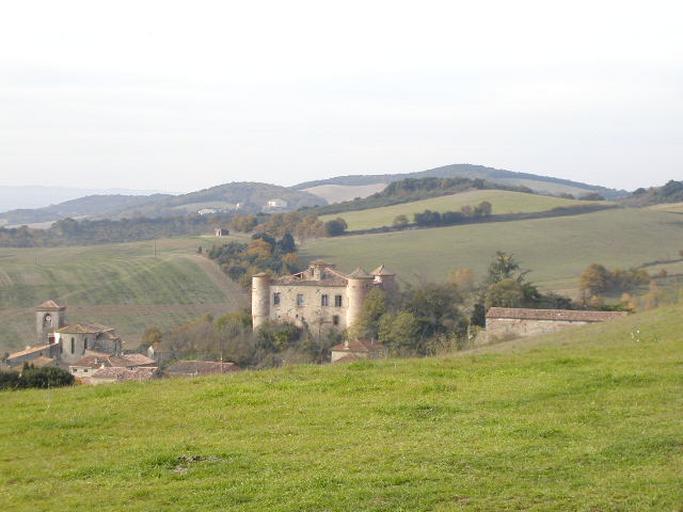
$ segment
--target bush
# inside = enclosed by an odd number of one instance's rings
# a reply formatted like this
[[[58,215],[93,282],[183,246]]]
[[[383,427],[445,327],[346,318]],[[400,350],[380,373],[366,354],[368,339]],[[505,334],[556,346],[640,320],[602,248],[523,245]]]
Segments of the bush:
[[[48,388],[61,387],[73,385],[75,380],[73,375],[67,371],[60,368],[54,367],[36,368],[25,363],[21,373],[13,372],[0,372],[0,389],[16,389],[39,388],[43,389]]]

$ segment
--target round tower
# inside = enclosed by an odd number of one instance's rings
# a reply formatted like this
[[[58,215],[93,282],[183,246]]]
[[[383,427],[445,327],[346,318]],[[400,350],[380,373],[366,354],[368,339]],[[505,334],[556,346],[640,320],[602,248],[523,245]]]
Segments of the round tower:
[[[254,330],[258,328],[268,320],[270,315],[270,276],[264,272],[252,276],[252,324]]]
[[[374,278],[359,267],[353,272],[347,276],[346,294],[347,298],[346,325],[347,329],[352,327],[362,314],[365,298],[372,284]]]

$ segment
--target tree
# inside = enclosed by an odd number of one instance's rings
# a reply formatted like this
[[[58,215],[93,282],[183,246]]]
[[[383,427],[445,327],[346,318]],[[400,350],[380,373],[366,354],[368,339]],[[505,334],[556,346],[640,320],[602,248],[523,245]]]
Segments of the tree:
[[[449,273],[448,282],[457,288],[459,291],[467,293],[472,291],[475,286],[475,275],[473,270],[469,268],[459,268]]]
[[[147,346],[151,346],[162,341],[162,334],[161,330],[157,327],[153,326],[154,327],[148,327],[144,332],[142,336],[142,344]]]
[[[379,288],[373,288],[368,293],[363,304],[363,310],[357,322],[350,329],[350,338],[378,339],[380,318],[387,312],[387,297],[386,292]]]
[[[427,338],[450,331],[459,331],[464,329],[464,318],[458,307],[462,300],[458,292],[453,286],[446,284],[436,284],[430,283],[406,290],[404,301],[404,309],[412,314],[418,323],[421,338]]]
[[[395,217],[393,222],[393,226],[400,228],[406,227],[409,223],[409,221],[406,215],[401,214]]]
[[[420,328],[419,323],[413,314],[407,311],[403,311],[396,314],[387,313],[381,317],[378,328],[379,340],[392,352],[396,354],[413,354],[421,352],[422,340],[419,333]]]
[[[505,278],[489,286],[486,292],[485,301],[487,308],[494,307],[505,307],[509,308],[522,307],[525,303],[525,296],[524,285],[512,278]]]
[[[246,233],[250,232],[255,228],[258,223],[257,218],[251,215],[247,215],[243,216],[237,216],[232,220],[231,225],[232,229],[237,231]]]
[[[334,237],[342,235],[346,232],[348,226],[346,222],[343,218],[338,218],[331,220],[324,223],[324,229],[326,236],[330,237]]]
[[[493,206],[490,202],[486,201],[482,201],[481,203],[474,208],[474,217],[486,217],[491,215]]]
[[[593,263],[586,268],[580,277],[580,289],[583,296],[585,298],[604,293],[610,289],[612,276],[608,269],[600,264]]]
[[[488,273],[488,282],[493,283],[512,278],[521,269],[513,254],[508,254],[502,251],[497,251],[494,259],[489,266]],[[528,272],[521,272],[517,277],[517,281],[523,281]]]

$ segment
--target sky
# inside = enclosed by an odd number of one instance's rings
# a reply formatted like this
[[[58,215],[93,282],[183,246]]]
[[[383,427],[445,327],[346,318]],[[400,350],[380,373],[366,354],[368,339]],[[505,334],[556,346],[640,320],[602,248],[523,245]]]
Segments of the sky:
[[[454,163],[473,163],[629,189],[683,178],[683,11],[674,1],[509,2],[469,1],[239,1],[36,1],[5,2],[0,11],[0,185],[37,185],[190,191],[232,181],[261,181],[285,185],[344,174],[408,172]]]

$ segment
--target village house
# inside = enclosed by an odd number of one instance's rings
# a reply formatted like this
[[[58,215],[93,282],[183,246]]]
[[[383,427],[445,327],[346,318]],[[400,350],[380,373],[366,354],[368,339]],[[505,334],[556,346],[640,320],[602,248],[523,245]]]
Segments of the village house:
[[[306,326],[318,334],[327,329],[342,331],[353,325],[360,317],[365,299],[369,291],[374,288],[380,288],[391,294],[396,293],[397,288],[395,274],[381,265],[369,274],[359,267],[350,274],[345,274],[337,270],[335,266],[321,261],[313,261],[304,272],[273,279],[269,274],[261,273],[254,275],[252,279],[252,314],[253,328],[257,329],[269,321],[288,321],[300,327]]]
[[[107,368],[120,368],[131,369],[143,367],[150,368],[158,368],[156,361],[142,354],[137,353],[116,355],[98,352],[86,351],[86,355],[74,363],[69,365],[69,371],[76,377],[83,380],[85,382],[96,374],[100,369]]]
[[[603,322],[627,316],[627,312],[547,309],[509,308],[493,307],[488,310],[486,317],[486,336],[489,340],[496,339],[509,339],[550,333],[567,328],[599,322]]]
[[[87,379],[88,384],[94,385],[132,381],[148,381],[158,376],[158,367],[137,367],[133,368],[113,367],[108,368],[102,368],[96,371],[92,376]]]

